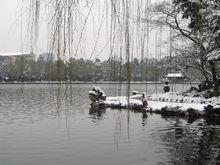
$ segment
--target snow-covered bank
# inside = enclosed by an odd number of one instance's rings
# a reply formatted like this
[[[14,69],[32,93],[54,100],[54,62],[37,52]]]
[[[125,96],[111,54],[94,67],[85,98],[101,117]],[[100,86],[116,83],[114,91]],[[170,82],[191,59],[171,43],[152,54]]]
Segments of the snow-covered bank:
[[[157,94],[149,95],[147,99],[148,103],[148,105],[153,111],[156,110],[160,110],[165,107],[179,107],[180,111],[185,111],[190,108],[200,111],[203,111],[205,106],[211,105],[215,108],[220,108],[220,98],[218,97],[214,97],[209,99],[201,98],[202,97],[185,96],[175,93],[171,93]],[[113,106],[117,106],[123,108],[130,107],[134,107],[136,106],[141,107],[143,103],[142,102],[141,100],[142,96],[140,95],[135,95],[130,97],[129,102],[127,97],[123,96],[111,97],[107,97],[106,101],[103,101],[103,105],[104,104],[109,107]]]
[[[203,97],[194,97],[194,95],[192,94],[185,94],[185,95],[172,92],[168,92],[170,93],[157,94],[153,94],[148,97],[149,102],[148,100],[149,106],[153,109],[160,109],[166,106],[171,107],[175,107],[179,106],[182,111],[185,111],[190,108],[195,109],[199,111],[203,111],[206,106],[210,105],[214,107],[215,108],[220,108],[220,97],[214,97],[207,99]]]
[[[148,107],[144,107],[142,102],[143,96],[144,95],[139,95],[139,94],[131,96],[128,100],[128,97],[124,96],[111,97],[107,97],[105,101],[97,101],[97,103],[101,106],[99,107],[121,108],[129,108],[140,111],[141,112],[149,112],[162,114],[166,115],[181,116],[191,116],[195,117],[208,116],[216,116],[220,117],[220,97],[215,97],[207,99],[202,97],[195,97],[195,95],[191,94],[180,94],[172,92],[168,92],[170,93],[153,94],[146,97],[148,103]]]

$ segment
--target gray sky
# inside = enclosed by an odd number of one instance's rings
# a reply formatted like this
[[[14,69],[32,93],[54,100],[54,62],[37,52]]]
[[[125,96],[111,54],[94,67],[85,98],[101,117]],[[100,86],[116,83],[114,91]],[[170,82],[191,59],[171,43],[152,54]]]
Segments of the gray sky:
[[[31,49],[29,35],[27,32],[27,11],[24,5],[23,7],[20,0],[10,0],[4,1],[6,0],[0,0],[0,24],[1,22],[0,31],[0,54],[2,53],[7,54],[19,52],[29,52]],[[41,43],[37,49],[37,53],[39,53],[42,51],[46,51],[47,49],[47,43],[46,36],[42,37],[48,32],[44,26],[44,30],[41,31],[42,36],[41,34],[40,40],[41,38]]]
[[[0,15],[0,24],[1,22],[0,31],[0,53],[27,52],[31,50],[31,46],[30,37],[27,31],[27,22],[26,18],[27,14],[26,15],[27,9],[21,4],[21,0],[0,0]],[[36,54],[48,51],[48,46],[47,41],[48,37],[46,23],[46,17],[42,16],[41,18],[40,31],[40,35],[37,44],[33,47]],[[87,50],[88,52],[92,52],[94,47],[94,43],[97,37],[97,30],[99,26],[94,25],[90,19],[89,27],[88,25],[86,29],[87,36],[86,34],[86,39],[88,43],[85,44],[83,51]],[[104,27],[102,28],[97,46],[96,55],[104,47],[104,43],[106,43],[106,33]],[[156,51],[155,48],[155,30],[152,30],[150,34],[150,45],[149,43],[150,51],[150,57],[157,57],[154,55]],[[103,51],[98,57],[105,60],[108,55],[108,51]],[[90,54],[86,52],[85,54],[79,57],[84,57],[89,58]],[[163,35],[164,40],[166,40],[166,32]],[[140,58],[140,55],[134,55],[134,57]],[[166,50],[163,52],[166,53]],[[94,29],[95,26],[95,31]]]
[[[0,0],[0,24],[1,22],[0,30],[0,53],[17,52],[21,51],[20,37],[21,27],[20,29],[21,24],[17,21],[16,11],[17,13],[17,7],[19,0],[10,0],[4,1],[6,0]]]

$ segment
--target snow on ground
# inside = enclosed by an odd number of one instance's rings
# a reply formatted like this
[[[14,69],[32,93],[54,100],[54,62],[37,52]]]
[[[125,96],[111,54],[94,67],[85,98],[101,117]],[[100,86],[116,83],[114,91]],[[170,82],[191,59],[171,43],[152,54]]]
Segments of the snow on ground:
[[[107,97],[106,101],[103,102],[107,105],[110,105],[119,106],[119,105],[123,107],[127,107],[128,105],[128,97],[123,96],[120,96],[116,97]],[[139,106],[142,105],[142,101],[138,99],[134,98],[130,98],[129,100],[129,104],[131,105],[135,105]]]
[[[214,10],[213,13],[213,15],[218,16],[220,16],[220,10]]]
[[[179,108],[183,111],[186,111],[187,109],[192,108],[197,110],[202,111],[204,110],[204,106],[206,106],[209,104],[205,104],[191,103],[182,103],[166,102],[150,101],[148,101],[148,103],[149,107],[153,109],[154,110],[161,110],[161,108],[166,107],[166,106],[171,108],[174,107],[181,107]]]
[[[210,53],[209,53],[207,57],[208,57],[208,61],[215,61],[220,60],[220,49],[218,48],[219,49],[215,50]],[[220,31],[218,32],[219,34],[220,32]]]
[[[187,109],[192,108],[201,111],[203,111],[205,106],[210,105],[214,106],[215,108],[220,107],[220,97],[215,97],[208,99],[207,99],[200,97],[193,97],[193,95],[185,96],[177,93],[171,92],[168,93],[156,94],[149,95],[147,99],[148,103],[148,106],[154,110],[161,110],[161,108],[166,107],[175,107],[179,106],[182,111],[186,111]],[[103,103],[109,106],[115,106],[128,107],[128,98],[124,96],[120,96],[116,97],[107,97],[107,100]],[[142,104],[142,100],[141,102],[142,96],[140,95],[135,95],[131,97],[129,101],[130,106],[141,106]]]

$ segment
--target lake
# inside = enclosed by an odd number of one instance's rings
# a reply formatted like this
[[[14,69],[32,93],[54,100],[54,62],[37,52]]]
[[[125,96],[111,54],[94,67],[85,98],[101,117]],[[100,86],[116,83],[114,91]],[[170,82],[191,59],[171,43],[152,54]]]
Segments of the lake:
[[[112,109],[108,108],[94,113],[90,111],[90,102],[88,98],[88,92],[92,86],[88,84],[70,85],[44,84],[12,85],[2,84],[0,87],[0,165],[140,165],[147,164],[151,165],[158,164],[186,164],[190,165],[201,164],[216,164],[220,163],[220,121],[210,121],[203,119],[199,119],[193,122],[178,118],[165,118],[155,114],[149,115],[147,119],[142,119],[142,114],[133,111]],[[98,84],[109,96],[123,95],[126,94],[127,89],[125,84]],[[142,84],[131,84],[131,90],[145,91],[149,94],[156,92],[162,92],[162,85],[147,84],[147,86]],[[173,90],[183,91],[189,88],[191,85],[175,84]]]

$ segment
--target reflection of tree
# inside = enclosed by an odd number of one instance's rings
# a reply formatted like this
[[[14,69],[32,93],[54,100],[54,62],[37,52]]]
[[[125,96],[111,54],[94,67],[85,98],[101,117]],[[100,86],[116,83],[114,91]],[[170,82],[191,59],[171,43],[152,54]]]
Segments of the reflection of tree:
[[[118,110],[120,111],[117,111],[116,118],[116,125],[114,135],[114,145],[116,150],[120,149],[119,148],[119,144],[120,138],[122,134],[122,111]]]
[[[107,109],[101,109],[97,106],[99,105],[92,104],[89,111],[89,115],[91,116],[93,120],[91,120],[95,123],[101,120],[103,120],[103,114],[105,114],[106,110]]]
[[[147,124],[147,118],[143,118],[142,116],[142,121],[143,131],[144,129],[144,128]]]
[[[218,145],[220,141],[219,136],[220,138],[220,134],[218,135],[216,128],[213,128],[210,127],[206,128],[202,128],[202,132],[203,132],[200,140],[198,143],[199,148],[198,152],[198,156],[195,158],[194,162],[199,162],[197,163],[201,164],[206,162],[206,164],[216,164],[219,160],[220,162],[219,156],[219,152],[220,146]]]
[[[61,86],[62,85],[58,84],[56,96],[57,100],[56,99],[57,103],[57,108],[56,106],[57,110],[57,114],[60,118],[61,114],[61,108],[62,104],[61,97],[62,96],[61,93]]]
[[[166,147],[170,157],[172,163],[177,164],[217,164],[220,160],[220,144],[220,131],[217,126],[212,126],[205,124],[198,123],[188,124],[185,122],[180,120],[176,120],[174,123],[169,125],[169,128],[166,129],[165,134],[161,135],[160,139],[161,138],[163,142],[167,147]],[[170,120],[171,123],[174,120]]]

